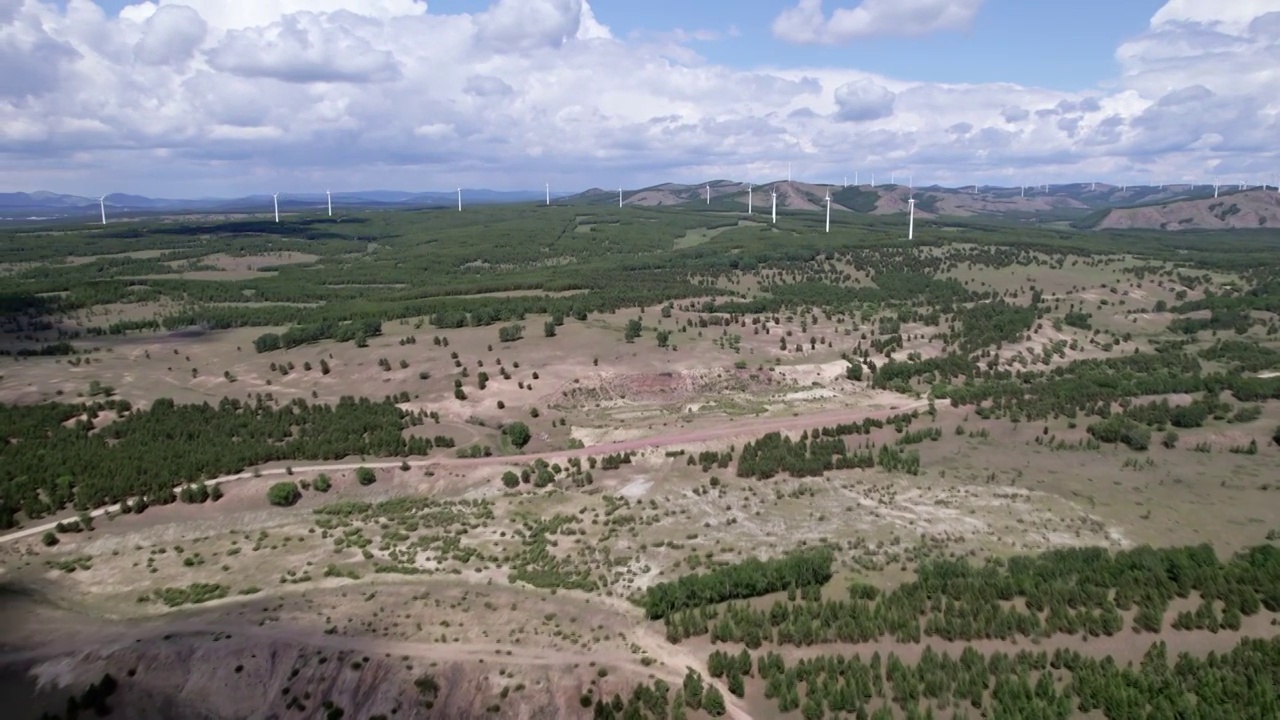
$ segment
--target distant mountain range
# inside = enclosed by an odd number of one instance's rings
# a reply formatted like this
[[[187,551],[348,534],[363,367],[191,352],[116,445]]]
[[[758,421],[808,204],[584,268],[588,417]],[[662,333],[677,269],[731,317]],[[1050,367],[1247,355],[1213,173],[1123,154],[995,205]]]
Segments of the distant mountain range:
[[[129,217],[159,214],[272,212],[272,195],[253,195],[235,198],[164,199],[117,193],[108,195],[104,199],[108,216],[125,214]],[[11,219],[69,219],[97,217],[100,212],[99,199],[44,191],[28,193],[0,193],[0,217]],[[421,192],[370,190],[353,192],[336,192],[331,196],[335,209],[441,207],[457,203],[457,191]],[[463,188],[464,203],[485,204],[539,201],[545,199],[545,191],[501,191]],[[311,211],[327,207],[325,193],[305,194],[281,194],[279,198],[280,210],[284,212]],[[566,193],[552,193],[552,199],[563,197]]]
[[[954,189],[936,185],[916,188],[895,184],[844,186],[781,180],[754,186],[738,181],[723,179],[696,184],[666,183],[620,193],[622,204],[647,207],[682,206],[725,212],[745,212],[749,202],[756,213],[769,213],[775,193],[779,211],[821,211],[829,193],[833,212],[852,212],[878,215],[906,213],[910,197],[916,199],[916,213],[922,217],[982,217],[1009,222],[1058,224],[1083,229],[1138,229],[1183,230],[1280,228],[1280,195],[1275,188],[1220,188],[1216,199],[1213,187],[1201,185],[1121,186],[1099,183],[1077,183],[1030,187],[968,186]],[[273,212],[271,195],[256,195],[234,198],[164,199],[114,193],[105,197],[108,219],[135,218],[202,213],[233,214]],[[0,193],[0,220],[91,220],[99,216],[99,199],[46,192]],[[334,209],[398,209],[452,207],[457,201],[456,191],[413,192],[385,190],[333,193]],[[463,188],[463,204],[543,203],[546,191],[502,191]],[[551,194],[557,205],[617,206],[620,191],[595,188],[574,194]],[[325,193],[279,195],[281,213],[324,211]]]

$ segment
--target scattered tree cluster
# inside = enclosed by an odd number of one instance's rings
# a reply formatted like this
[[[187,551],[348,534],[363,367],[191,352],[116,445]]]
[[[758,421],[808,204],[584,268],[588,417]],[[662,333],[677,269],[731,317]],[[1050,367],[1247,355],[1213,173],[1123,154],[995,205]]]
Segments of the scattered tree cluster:
[[[825,548],[795,552],[772,560],[750,559],[703,573],[697,573],[650,586],[641,598],[640,603],[650,619],[660,619],[678,611],[737,599],[757,597],[790,588],[825,584],[831,577],[832,553]]]

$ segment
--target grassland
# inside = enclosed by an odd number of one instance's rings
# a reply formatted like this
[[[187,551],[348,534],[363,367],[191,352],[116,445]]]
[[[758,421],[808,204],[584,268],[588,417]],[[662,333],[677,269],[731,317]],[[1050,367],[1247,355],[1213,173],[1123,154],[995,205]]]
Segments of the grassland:
[[[163,717],[239,717],[257,712],[400,717],[718,717],[915,717],[1018,712],[1039,717],[1123,717],[1112,688],[1150,687],[1089,663],[1140,661],[1157,642],[1169,656],[1224,656],[1247,638],[1273,638],[1280,609],[1266,592],[1279,538],[1280,238],[1264,233],[1176,235],[925,224],[908,244],[891,217],[840,218],[826,235],[820,213],[786,212],[775,227],[730,212],[683,209],[500,206],[473,210],[216,222],[155,221],[101,228],[15,229],[0,239],[0,428],[0,583],[9,624],[0,629],[6,684],[28,715],[65,711],[67,697],[112,674],[110,702],[126,712],[153,705]],[[690,607],[674,621],[645,619],[645,593],[689,577],[817,547],[831,554],[831,579],[818,586],[736,595]],[[1059,584],[1093,548],[1136,567],[1190,562],[1196,579],[1122,607],[1128,574],[1103,594],[1056,606]],[[1047,569],[1048,608],[1028,585],[990,605],[969,587],[929,584],[930,573],[998,572],[1035,562]],[[791,621],[824,603],[875,623],[850,638],[794,642]],[[1033,652],[982,673],[937,659]],[[1194,672],[1280,672],[1257,647],[1248,661]],[[1187,678],[1177,691],[1230,717],[1241,699],[1195,694]],[[919,591],[929,599],[905,631],[893,609]],[[985,625],[1005,611],[1038,629],[1008,633]],[[775,617],[768,633],[742,637],[755,612]],[[728,663],[720,653],[753,655],[750,669]],[[1071,673],[1106,679],[1087,693]],[[1247,574],[1231,558],[1254,558]]]

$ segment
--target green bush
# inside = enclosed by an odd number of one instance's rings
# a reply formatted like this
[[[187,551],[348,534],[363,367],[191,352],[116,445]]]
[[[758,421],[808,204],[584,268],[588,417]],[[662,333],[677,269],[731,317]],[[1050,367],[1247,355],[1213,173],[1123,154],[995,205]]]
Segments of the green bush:
[[[521,449],[525,447],[531,439],[531,432],[529,428],[525,423],[517,421],[504,426],[503,431],[516,449]]]
[[[326,474],[321,473],[312,481],[312,487],[319,492],[328,492],[332,486],[331,478]]]
[[[367,467],[362,466],[356,469],[356,478],[359,484],[363,486],[368,486],[373,484],[376,480],[376,475],[375,471]]]
[[[296,483],[292,481],[284,481],[272,485],[268,490],[267,497],[270,504],[281,507],[286,507],[294,505],[301,497],[301,491]]]

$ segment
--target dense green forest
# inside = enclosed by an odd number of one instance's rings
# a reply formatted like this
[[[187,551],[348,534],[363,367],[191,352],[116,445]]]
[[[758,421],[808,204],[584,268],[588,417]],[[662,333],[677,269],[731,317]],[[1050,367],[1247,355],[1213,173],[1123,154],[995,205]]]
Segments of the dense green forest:
[[[953,640],[1040,638],[1061,634],[1111,637],[1129,627],[1134,632],[1158,632],[1167,625],[1168,608],[1175,600],[1193,598],[1199,607],[1171,620],[1175,629],[1239,629],[1243,618],[1262,611],[1280,612],[1280,549],[1272,545],[1253,547],[1222,563],[1209,545],[1162,549],[1145,547],[1114,553],[1098,548],[1056,550],[1039,555],[996,559],[977,567],[964,560],[933,559],[920,563],[914,580],[884,594],[860,582],[849,587],[847,600],[824,600],[810,592],[805,600],[777,600],[767,609],[751,603],[729,603],[721,607],[692,605],[664,616],[669,641],[677,642],[688,637],[708,634],[713,642],[738,642],[754,649],[766,644],[808,645],[833,642],[869,642],[890,636],[901,642],[919,642],[925,637]],[[721,590],[728,598],[736,592],[730,584]],[[1122,614],[1133,611],[1133,618],[1127,624]]]
[[[1066,648],[989,653],[968,646],[956,656],[926,647],[916,662],[905,660],[894,653],[862,655],[823,654],[789,661],[776,651],[727,653],[716,649],[708,656],[707,671],[739,698],[746,696],[747,680],[763,686],[762,695],[780,714],[815,720],[840,717],[866,720],[929,719],[976,720],[980,718],[1062,720],[1085,716],[1119,720],[1269,720],[1280,716],[1280,638],[1244,639],[1227,652],[1200,657],[1184,653],[1172,658],[1164,641],[1147,644],[1140,662],[1124,664]],[[726,715],[726,699],[717,687],[690,668],[682,684],[674,688],[662,679],[637,685],[625,701],[619,694],[608,700],[582,695],[582,704],[596,720],[676,720],[700,711],[714,718]]]
[[[310,405],[299,399],[278,408],[263,398],[251,403],[225,398],[217,404],[179,405],[163,397],[146,410],[133,409],[126,400],[110,400],[76,405],[53,403],[31,406],[0,405],[0,423],[6,442],[0,446],[0,528],[13,528],[20,513],[32,520],[69,508],[85,510],[135,498],[132,508],[175,502],[175,485],[243,471],[247,467],[274,460],[335,460],[353,455],[394,456],[425,455],[433,448],[431,439],[403,436],[403,428],[424,422],[424,416],[400,410],[390,399],[382,402],[345,397],[337,405]]]
[[[997,652],[986,656],[970,647],[956,657],[926,649],[917,663],[906,662],[892,653],[885,659],[877,651],[868,660],[858,656],[822,655],[789,663],[776,652],[738,657],[713,654],[708,664],[711,675],[727,678],[730,689],[742,686],[741,676],[754,676],[764,683],[764,695],[783,713],[799,710],[804,720],[818,720],[839,715],[874,718],[1034,718],[1038,720],[1066,720],[1095,713],[1108,720],[1232,718],[1242,720],[1263,720],[1280,716],[1280,638],[1241,640],[1231,651],[1202,658],[1186,654],[1171,658],[1164,642],[1152,643],[1139,664],[1122,666],[1110,658],[1099,659],[1072,649],[1026,650],[1013,654]]]
[[[796,552],[780,558],[764,561],[753,558],[709,571],[685,576],[673,581],[658,583],[649,587],[640,600],[649,619],[660,619],[680,610],[708,605],[734,599],[757,597],[790,588],[825,584],[831,577],[832,554],[827,548]]]

